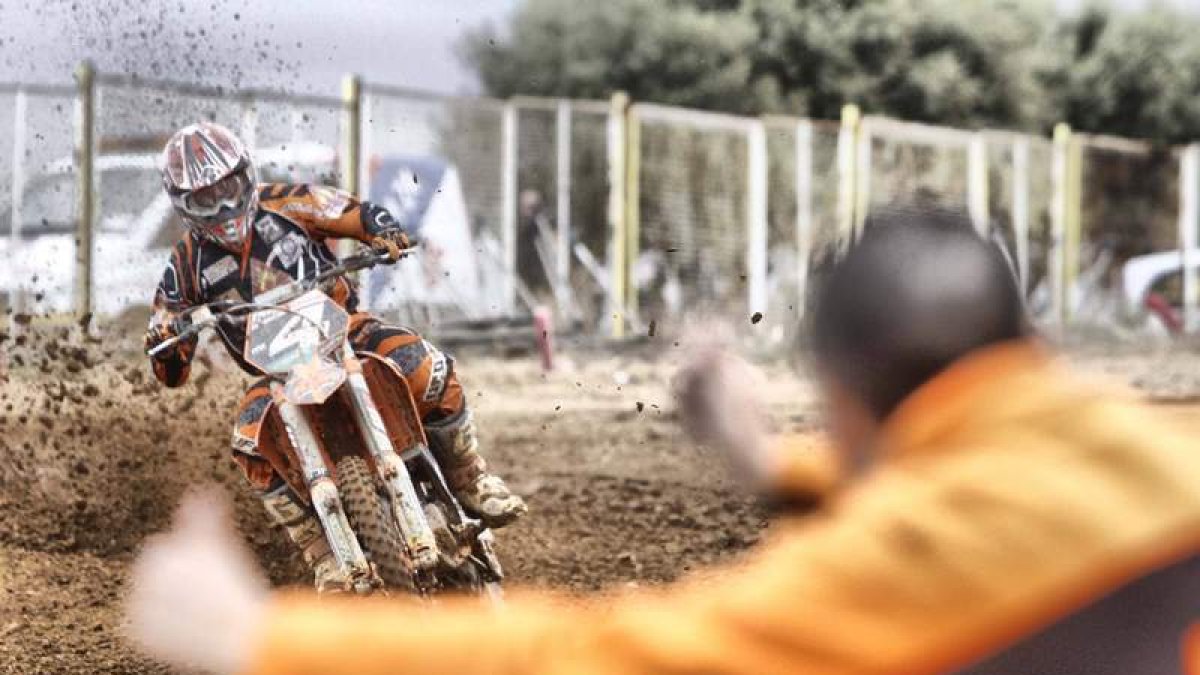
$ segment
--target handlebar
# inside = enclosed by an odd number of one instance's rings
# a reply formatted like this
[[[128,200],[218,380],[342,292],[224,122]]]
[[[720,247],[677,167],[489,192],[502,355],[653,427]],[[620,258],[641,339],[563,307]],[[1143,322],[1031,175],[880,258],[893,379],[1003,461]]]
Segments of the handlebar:
[[[229,301],[218,301],[185,309],[173,321],[175,335],[146,351],[147,356],[156,357],[185,339],[191,339],[207,329],[216,325],[223,317],[265,309],[288,302],[332,279],[379,265],[393,263],[410,255],[418,250],[418,245],[401,250],[399,258],[393,260],[388,253],[369,249],[363,253],[347,257],[331,268],[309,279],[298,280],[272,290],[264,299],[265,303],[253,302],[240,303]]]

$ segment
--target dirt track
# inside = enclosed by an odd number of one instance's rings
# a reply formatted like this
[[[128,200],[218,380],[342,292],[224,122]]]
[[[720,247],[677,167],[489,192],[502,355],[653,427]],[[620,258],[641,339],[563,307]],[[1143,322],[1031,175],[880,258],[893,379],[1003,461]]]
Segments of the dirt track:
[[[127,648],[120,635],[120,602],[127,566],[145,537],[163,528],[183,489],[199,483],[218,483],[236,500],[240,528],[277,584],[303,582],[303,568],[281,533],[267,527],[259,504],[249,498],[227,452],[233,410],[246,379],[233,373],[201,377],[180,391],[159,388],[141,360],[106,363],[96,345],[75,352],[75,337],[10,350],[10,376],[0,389],[0,579],[0,673],[163,672]],[[513,583],[544,585],[584,591],[625,583],[671,580],[689,568],[726,558],[754,543],[764,521],[751,502],[726,485],[720,467],[680,440],[663,380],[670,367],[605,358],[578,365],[568,363],[544,378],[532,360],[499,361],[465,355],[459,360],[470,399],[480,417],[483,444],[494,465],[531,504],[531,516],[499,534],[502,554]]]
[[[304,570],[280,533],[267,527],[259,505],[248,497],[226,451],[232,411],[245,380],[234,373],[203,376],[185,390],[165,391],[152,381],[142,362],[116,357],[109,363],[96,344],[77,349],[78,336],[10,349],[8,382],[0,381],[0,605],[0,673],[141,673],[166,671],[135,654],[120,638],[120,602],[128,563],[145,537],[163,528],[182,490],[197,483],[220,484],[236,502],[240,528],[277,584],[301,583]],[[755,507],[727,484],[718,465],[683,442],[673,421],[666,383],[676,351],[668,346],[656,365],[642,359],[579,355],[546,377],[528,360],[499,361],[465,354],[459,361],[471,402],[479,414],[485,448],[495,467],[530,501],[531,515],[499,536],[512,581],[585,591],[632,582],[649,583],[673,579],[692,567],[731,557],[756,542],[765,520]],[[1127,357],[1126,361],[1087,355],[1081,360],[1178,400],[1200,391],[1200,358],[1171,355]],[[813,429],[812,395],[805,383],[790,377],[775,379],[769,395],[782,426],[793,431]],[[1185,374],[1159,386],[1165,363]],[[1195,405],[1177,407],[1181,417],[1197,417]]]

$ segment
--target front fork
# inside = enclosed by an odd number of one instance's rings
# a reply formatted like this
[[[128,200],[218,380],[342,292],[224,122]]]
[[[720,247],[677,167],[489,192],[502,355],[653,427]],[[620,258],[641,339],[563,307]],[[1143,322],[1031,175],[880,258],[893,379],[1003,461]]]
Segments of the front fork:
[[[440,560],[434,534],[426,518],[409,473],[401,457],[395,450],[369,391],[359,360],[348,345],[343,364],[348,371],[347,383],[355,418],[379,474],[388,492],[393,510],[412,563],[417,570],[431,570]],[[339,567],[359,592],[366,592],[373,582],[374,575],[343,510],[337,488],[329,473],[314,431],[300,407],[287,401],[282,382],[272,382],[271,391],[285,429],[297,454],[314,507]]]
[[[325,537],[344,577],[349,580],[355,592],[368,593],[375,584],[375,576],[349,523],[341,503],[338,491],[322,456],[318,442],[310,424],[300,407],[286,400],[283,383],[271,382],[271,391],[288,437],[296,451],[310,495],[314,509],[322,525]]]
[[[429,524],[408,470],[400,454],[395,450],[363,374],[361,362],[347,342],[343,359],[346,370],[350,396],[358,427],[373,458],[378,474],[385,486],[404,541],[414,566],[419,570],[430,570],[439,562],[439,553],[434,533]]]

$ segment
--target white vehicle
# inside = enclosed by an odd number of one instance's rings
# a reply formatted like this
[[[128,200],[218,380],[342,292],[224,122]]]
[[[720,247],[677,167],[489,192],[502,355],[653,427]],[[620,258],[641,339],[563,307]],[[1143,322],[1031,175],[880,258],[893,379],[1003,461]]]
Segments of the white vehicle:
[[[1160,332],[1164,329],[1171,333],[1178,333],[1182,327],[1183,283],[1183,256],[1180,250],[1172,250],[1135,257],[1126,262],[1122,269],[1122,280],[1124,299],[1128,312],[1135,317],[1143,317],[1146,328]],[[1200,249],[1192,249],[1189,256],[1190,266],[1193,273],[1200,274]]]
[[[157,153],[98,154],[94,163],[97,202],[93,245],[93,310],[98,316],[113,317],[148,306],[173,246],[185,231],[162,188]],[[14,237],[12,204],[0,203],[0,299],[0,303],[33,314],[69,313],[75,309],[76,174],[72,158],[68,157],[49,163],[43,172],[27,181],[20,206],[20,237]],[[336,150],[320,143],[301,142],[256,150],[255,155],[261,181],[330,181],[337,165]]]

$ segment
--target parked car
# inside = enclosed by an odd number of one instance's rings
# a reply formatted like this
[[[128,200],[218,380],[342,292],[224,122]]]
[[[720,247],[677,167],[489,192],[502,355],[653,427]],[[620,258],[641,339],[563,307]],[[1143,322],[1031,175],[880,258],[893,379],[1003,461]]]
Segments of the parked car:
[[[1135,257],[1126,262],[1122,269],[1122,282],[1124,299],[1128,312],[1150,330],[1180,333],[1183,329],[1183,256],[1178,249]],[[1190,251],[1189,266],[1194,274],[1200,274],[1200,248]]]

